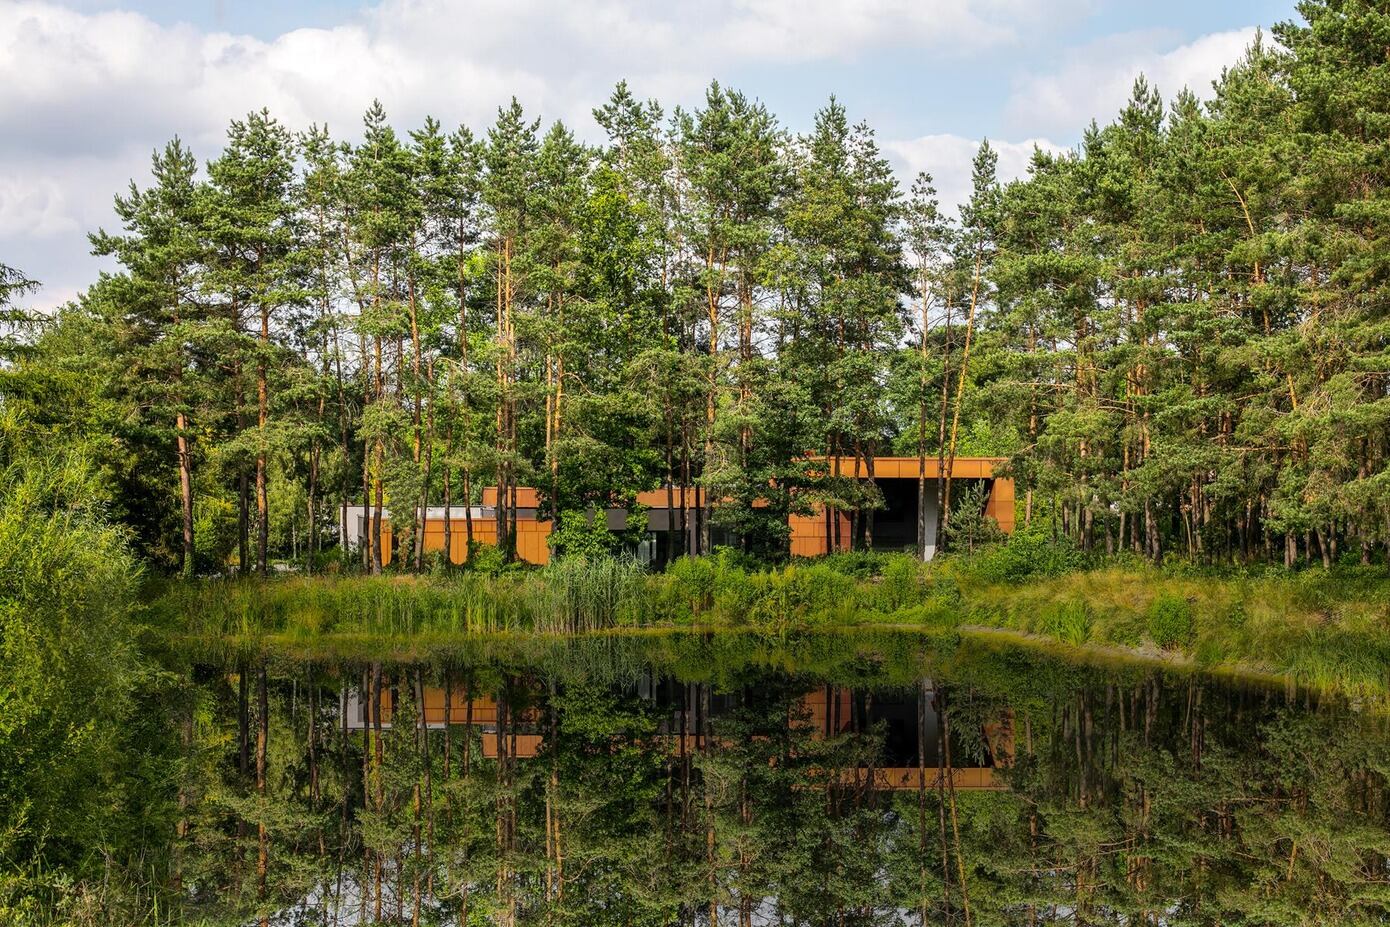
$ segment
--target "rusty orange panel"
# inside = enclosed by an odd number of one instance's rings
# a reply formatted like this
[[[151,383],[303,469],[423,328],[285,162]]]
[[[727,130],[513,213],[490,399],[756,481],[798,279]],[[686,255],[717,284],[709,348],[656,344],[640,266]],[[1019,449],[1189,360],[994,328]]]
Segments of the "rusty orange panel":
[[[852,693],[848,688],[833,687],[828,696],[824,687],[819,687],[802,697],[801,704],[813,729],[813,739],[819,739],[827,733],[839,733],[848,729],[852,715],[853,706]],[[837,716],[839,720],[835,730],[831,732],[832,720]],[[838,716],[834,711],[838,706]]]
[[[530,734],[516,734],[507,736],[509,756],[520,758],[534,758],[539,752],[543,739],[542,735]],[[484,756],[488,758],[497,758],[499,754],[499,734],[495,731],[485,732],[482,738],[482,743]]]
[[[874,786],[879,789],[894,790],[917,789],[924,779],[927,790],[935,787],[944,770],[935,766],[922,769],[915,767],[882,767],[873,770]],[[1005,785],[992,768],[952,768],[950,780],[956,790],[1003,790]],[[867,769],[844,771],[843,776],[847,784],[862,780],[869,773]]]
[[[450,525],[450,542],[449,559],[452,564],[459,565],[466,562],[468,550],[467,545],[467,523],[462,520],[453,520]],[[476,537],[477,524],[475,522],[474,527]]]
[[[523,560],[530,563],[541,565],[548,563],[550,553],[548,538],[551,532],[551,522],[520,518],[517,522],[517,554]]]
[[[919,463],[917,457],[894,457],[880,456],[874,458],[874,474],[876,478],[897,479],[918,477]],[[993,474],[995,466],[1003,462],[1005,458],[963,457],[958,456],[951,471],[956,478],[986,478]],[[868,477],[867,468],[864,463],[851,456],[842,456],[835,458],[812,458],[816,460],[827,461],[829,472],[848,477]],[[925,459],[925,477],[935,480],[940,470],[937,459],[934,455]]]
[[[450,719],[451,723],[460,725],[470,722],[476,724],[494,724],[497,720],[497,704],[492,695],[482,694],[472,700],[471,717],[469,712],[468,695],[466,690],[455,689],[451,694]],[[444,692],[442,688],[426,688],[424,694],[426,718],[428,723],[442,723],[444,718]]]
[[[995,520],[1004,533],[1011,534],[1015,531],[1015,487],[1012,479],[1001,477],[995,479],[986,505],[985,514]]]
[[[517,508],[535,508],[539,506],[539,492],[537,488],[533,487],[518,486],[516,490]],[[496,486],[485,486],[482,493],[482,505],[487,506],[497,506],[498,491]]]
[[[639,503],[648,507],[665,509],[668,504],[667,491],[664,487],[656,490],[639,492],[636,499]],[[676,508],[681,507],[683,496],[685,507],[690,508],[696,507],[696,495],[691,487],[674,487],[671,493],[671,505]]]
[[[826,535],[826,519],[823,506],[816,506],[812,515],[789,515],[789,525],[791,537],[791,552],[793,556],[819,556],[825,554],[828,546]],[[840,549],[845,550],[849,549],[850,531],[850,520],[847,514],[840,512],[838,516],[840,523]]]

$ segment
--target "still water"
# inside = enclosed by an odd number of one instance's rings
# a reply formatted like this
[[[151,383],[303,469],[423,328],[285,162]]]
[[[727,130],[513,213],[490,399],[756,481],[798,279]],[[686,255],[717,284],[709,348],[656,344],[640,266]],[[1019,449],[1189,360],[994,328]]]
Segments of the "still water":
[[[177,863],[186,921],[215,923],[557,925],[1234,924],[1385,923],[1390,917],[1390,843],[1386,791],[1390,746],[1383,714],[1305,695],[1143,667],[1087,665],[1000,646],[939,644],[911,635],[826,635],[774,640],[730,635],[487,644],[404,662],[245,660],[197,669],[201,682],[185,733],[189,762],[181,789]]]

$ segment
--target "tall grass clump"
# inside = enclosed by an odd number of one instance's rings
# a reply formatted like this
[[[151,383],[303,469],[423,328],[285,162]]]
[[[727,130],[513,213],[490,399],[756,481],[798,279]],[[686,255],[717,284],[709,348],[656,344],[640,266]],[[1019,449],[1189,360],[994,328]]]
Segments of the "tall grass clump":
[[[652,593],[641,565],[629,558],[570,558],[558,559],[542,570],[506,571],[495,574],[469,570],[452,575],[353,577],[287,577],[268,580],[219,580],[194,584],[175,583],[164,590],[151,608],[165,627],[195,636],[250,639],[273,636],[305,641],[333,634],[389,638],[425,634],[582,633],[641,623],[652,610]]]
[[[549,599],[548,607],[538,610],[533,619],[535,630],[550,633],[584,633],[640,624],[653,613],[653,601],[642,565],[630,557],[602,557],[564,557],[552,562],[539,574],[540,594]]]
[[[1147,611],[1147,624],[1149,636],[1156,645],[1165,649],[1186,649],[1191,647],[1196,639],[1196,626],[1191,604],[1183,597],[1164,593],[1154,598]]]
[[[1089,641],[1094,623],[1094,615],[1089,605],[1083,602],[1069,601],[1060,603],[1044,611],[1039,617],[1036,629],[1065,643],[1078,646]]]

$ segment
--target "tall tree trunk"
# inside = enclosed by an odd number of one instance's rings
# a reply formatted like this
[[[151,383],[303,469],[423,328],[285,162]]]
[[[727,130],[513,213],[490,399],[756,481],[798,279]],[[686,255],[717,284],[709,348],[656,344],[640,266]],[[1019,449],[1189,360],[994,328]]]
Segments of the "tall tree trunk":
[[[950,443],[946,467],[943,504],[939,516],[942,526],[943,538],[949,526],[952,482],[958,435],[960,415],[968,368],[979,289],[982,265],[982,251],[977,250],[962,358],[958,373],[958,378],[950,436]],[[969,917],[967,910],[967,922]]]
[[[378,661],[371,665],[371,736],[370,759],[373,772],[370,778],[371,798],[377,816],[384,813],[384,747],[382,709],[382,690],[383,686],[382,667]],[[373,918],[379,922],[382,916],[383,894],[383,861],[380,854],[368,852],[372,856]]]
[[[256,562],[257,572],[264,578],[267,574],[268,523],[267,452],[267,436],[266,431],[269,410],[268,371],[264,352],[269,351],[269,307],[263,301],[260,308],[260,339],[262,355],[257,361],[257,448],[255,486],[258,524],[257,529],[257,549]]]
[[[512,295],[510,273],[511,240],[505,237],[501,243],[497,274],[496,298],[497,302],[497,334],[499,345],[496,363],[496,373],[498,394],[496,416],[496,450],[498,462],[497,474],[496,527],[497,544],[507,562],[513,559],[514,546],[510,533],[511,520],[508,513],[509,495],[513,448],[509,442],[512,431],[510,377],[512,373],[510,320]]]
[[[918,461],[916,547],[918,559],[923,561],[927,559],[928,538],[926,452],[926,433],[928,413],[927,393],[928,383],[927,366],[928,350],[929,302],[924,288],[921,309],[919,352],[919,395],[917,453]]]
[[[385,466],[385,448],[384,439],[379,435],[372,440],[374,470],[371,481],[373,492],[371,522],[373,541],[371,549],[371,573],[380,574],[386,561],[382,535],[384,497],[383,478]],[[384,398],[383,355],[382,338],[378,335],[374,339],[374,374],[376,399],[379,403]]]
[[[406,278],[407,290],[407,302],[412,354],[411,360],[412,372],[412,453],[417,472],[421,469],[424,440],[422,418],[421,369],[421,345],[416,298],[415,282],[413,270],[407,270]],[[412,518],[413,567],[416,572],[420,571],[423,559],[423,544],[426,521],[425,502],[427,498],[429,477],[427,472],[423,474],[421,493]]]
[[[453,429],[451,421],[446,429],[445,450],[445,459],[442,476],[442,504],[444,512],[442,541],[444,554],[443,564],[446,570],[452,568],[452,483],[451,479],[452,465],[450,461],[453,451]]]
[[[245,470],[239,468],[243,465],[239,465],[238,480],[238,573],[243,576],[248,576],[250,572],[251,557],[250,552],[250,526],[249,522],[250,490],[249,480]]]
[[[320,491],[321,450],[316,438],[310,450],[310,463],[307,493],[307,519],[308,529],[306,570],[310,575],[315,571],[319,537],[318,524],[319,513],[318,508],[318,499]],[[319,403],[319,420],[323,417],[324,405],[322,398]]]
[[[423,469],[421,491],[418,503],[417,531],[415,545],[414,569],[418,574],[423,568],[428,509],[430,501],[429,493],[433,469],[435,416],[433,399],[427,411],[424,432]],[[427,380],[433,397],[434,367],[432,359],[427,365]],[[449,515],[447,507],[444,514],[446,535]],[[445,550],[445,558],[447,562],[448,550],[446,543]]]
[[[944,517],[946,470],[947,426],[949,409],[951,366],[951,351],[953,344],[952,311],[955,294],[949,291],[946,301],[946,311],[942,349],[943,367],[941,385],[941,396],[938,410],[937,447],[936,505],[937,521],[935,536],[935,546],[938,553],[945,548]]]
[[[181,572],[185,579],[192,579],[195,574],[194,506],[191,451],[188,436],[188,423],[185,415],[181,410],[176,417],[176,441],[180,483],[182,522],[183,559]]]

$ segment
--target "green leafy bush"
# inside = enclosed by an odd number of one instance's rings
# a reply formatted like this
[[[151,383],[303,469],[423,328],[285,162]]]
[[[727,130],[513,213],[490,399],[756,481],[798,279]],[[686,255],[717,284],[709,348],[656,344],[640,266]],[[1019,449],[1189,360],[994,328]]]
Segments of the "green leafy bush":
[[[878,607],[886,613],[920,604],[926,597],[927,591],[923,576],[922,564],[912,555],[895,555],[886,560],[876,595]]]
[[[1190,647],[1196,639],[1195,622],[1191,605],[1186,599],[1170,594],[1164,594],[1155,598],[1148,608],[1147,617],[1149,635],[1155,644],[1166,649],[1177,649]]]
[[[494,545],[474,541],[470,547],[469,554],[465,563],[465,569],[488,576],[495,576],[501,574],[507,567],[506,561],[501,548]]]
[[[808,624],[823,621],[842,604],[855,598],[856,584],[854,578],[820,565],[806,566],[791,565],[780,571],[756,574],[750,578],[751,599],[747,604],[749,621],[759,624]]]
[[[880,575],[887,562],[903,555],[867,551],[835,552],[829,555],[807,560],[840,573],[857,578],[868,578]]]
[[[980,549],[959,561],[959,570],[985,582],[1016,583],[1039,577],[1055,577],[1085,566],[1085,557],[1069,538],[1053,539],[1041,530],[1036,528],[1016,534],[1003,543],[990,545]]]
[[[660,578],[658,606],[668,620],[687,622],[712,609],[714,604],[716,580],[716,564],[712,558],[685,556],[674,561]]]

